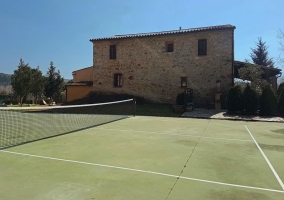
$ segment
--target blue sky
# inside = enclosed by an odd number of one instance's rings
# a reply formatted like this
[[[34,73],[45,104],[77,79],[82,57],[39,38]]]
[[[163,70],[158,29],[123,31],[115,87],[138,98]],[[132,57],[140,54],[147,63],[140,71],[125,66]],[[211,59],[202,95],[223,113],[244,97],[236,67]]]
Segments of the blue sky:
[[[20,57],[33,68],[38,66],[45,75],[51,60],[59,71],[65,79],[72,79],[72,71],[87,67],[92,65],[92,44],[88,39],[123,34],[176,30],[180,28],[191,28],[229,24],[236,26],[235,35],[235,60],[243,60],[250,57],[251,47],[255,47],[258,36],[263,39],[269,47],[269,56],[276,59],[279,55],[279,41],[276,37],[279,29],[284,30],[284,0],[162,0],[0,0],[0,72],[11,74],[17,67]],[[282,68],[277,63],[275,67]]]

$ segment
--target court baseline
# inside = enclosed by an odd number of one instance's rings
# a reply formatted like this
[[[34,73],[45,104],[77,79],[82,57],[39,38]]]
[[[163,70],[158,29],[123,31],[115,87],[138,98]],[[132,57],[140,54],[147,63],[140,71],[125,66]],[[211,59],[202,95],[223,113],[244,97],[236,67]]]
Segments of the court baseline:
[[[226,183],[214,181],[200,179],[187,177],[162,173],[144,170],[128,168],[124,167],[115,166],[100,164],[87,162],[72,160],[58,158],[52,157],[43,156],[30,154],[15,152],[14,151],[0,150],[0,152],[5,153],[13,154],[23,156],[38,158],[52,160],[67,162],[80,164],[87,165],[102,167],[117,169],[131,171],[144,173],[157,175],[182,179],[195,181],[208,183],[222,185],[240,188],[243,188],[257,190],[272,192],[283,193],[284,195],[284,191],[282,190],[271,189],[265,188],[255,187],[242,185]]]

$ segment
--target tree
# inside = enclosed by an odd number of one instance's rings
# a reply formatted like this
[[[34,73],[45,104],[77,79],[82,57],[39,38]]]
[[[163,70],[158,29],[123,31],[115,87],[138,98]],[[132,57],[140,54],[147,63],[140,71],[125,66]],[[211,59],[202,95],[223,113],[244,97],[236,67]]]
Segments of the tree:
[[[257,93],[253,90],[251,88],[249,84],[247,84],[247,85],[243,92],[242,99],[242,106],[245,112],[249,114],[255,114],[257,112],[258,104],[258,100]]]
[[[226,100],[226,107],[228,111],[229,112],[233,112],[241,111],[242,109],[242,104],[241,100],[242,96],[241,87],[239,86],[233,86],[229,91]]]
[[[45,78],[46,80],[45,82],[44,93],[46,97],[50,98],[50,101],[57,100],[63,90],[63,87],[64,79],[61,77],[59,69],[58,71],[55,71],[56,67],[54,67],[52,60],[50,63],[50,66],[48,70]]]
[[[278,108],[279,112],[283,114],[284,112],[284,89],[282,89],[280,94],[278,98]]]
[[[264,41],[263,43],[261,36],[259,39],[258,37],[258,42],[256,42],[256,48],[251,48],[252,52],[250,55],[251,58],[254,64],[270,67],[274,67],[274,63],[273,59],[268,57],[268,50],[267,52],[268,47]]]
[[[260,98],[260,113],[263,114],[272,114],[276,112],[277,112],[277,99],[273,90],[271,87],[271,86],[268,85],[264,87]]]
[[[28,95],[28,94],[31,90],[32,82],[32,70],[28,64],[25,64],[23,60],[21,58],[18,67],[18,69],[14,71],[14,73],[11,77],[11,83],[14,93],[19,97],[20,105],[22,106],[23,101],[24,97]]]
[[[245,64],[245,66],[240,69],[239,68],[239,73],[240,79],[244,80],[248,80],[251,81],[251,87],[256,93],[260,95],[262,91],[262,90],[260,89],[269,84],[267,81],[262,78],[263,71],[257,66],[252,64],[250,64],[246,59]]]
[[[31,92],[34,97],[36,101],[35,102],[37,105],[39,97],[43,94],[44,86],[44,82],[45,80],[43,76],[41,71],[39,69],[39,65],[36,69],[32,69],[32,83]]]
[[[0,85],[9,85],[11,81],[11,75],[2,73],[0,73]]]
[[[279,84],[276,95],[277,95],[277,98],[279,98],[281,93],[282,93],[282,91],[284,88],[284,82],[283,82]]]

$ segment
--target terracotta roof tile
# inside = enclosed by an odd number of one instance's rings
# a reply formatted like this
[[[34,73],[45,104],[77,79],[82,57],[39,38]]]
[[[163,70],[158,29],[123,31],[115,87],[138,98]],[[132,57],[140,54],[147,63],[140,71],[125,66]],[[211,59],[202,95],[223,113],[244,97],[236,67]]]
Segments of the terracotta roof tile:
[[[128,38],[141,37],[145,37],[163,35],[178,34],[185,33],[196,32],[207,31],[218,30],[231,29],[235,29],[236,27],[232,25],[229,24],[225,25],[211,26],[205,27],[193,28],[177,30],[167,31],[158,32],[142,33],[135,34],[117,35],[109,37],[98,38],[90,39],[91,42],[95,41],[104,40],[121,39]]]

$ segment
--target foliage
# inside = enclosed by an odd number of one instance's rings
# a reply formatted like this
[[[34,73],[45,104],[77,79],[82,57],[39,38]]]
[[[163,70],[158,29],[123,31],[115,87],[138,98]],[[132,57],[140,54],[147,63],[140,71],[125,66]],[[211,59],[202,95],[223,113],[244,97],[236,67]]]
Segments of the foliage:
[[[276,95],[277,95],[277,98],[279,98],[283,89],[284,89],[284,82],[282,82],[278,87]]]
[[[256,48],[251,48],[252,52],[250,55],[251,59],[253,60],[254,64],[270,67],[274,67],[274,63],[273,59],[268,57],[268,50],[267,52],[268,47],[264,41],[263,43],[261,36],[256,43]]]
[[[176,102],[177,105],[184,105],[185,103],[184,99],[185,100],[184,92],[183,92],[181,93],[180,93],[177,95]]]
[[[284,89],[282,89],[280,94],[278,98],[278,108],[279,112],[283,114],[284,112]]]
[[[34,97],[36,100],[35,104],[36,103],[37,104],[38,102],[39,96],[40,98],[43,93],[44,87],[44,78],[41,71],[40,72],[39,67],[35,68],[37,69],[32,69],[32,83],[31,92]]]
[[[262,88],[267,85],[268,85],[268,82],[262,78],[263,71],[257,66],[256,66],[252,64],[248,63],[248,61],[246,61],[245,66],[240,69],[239,68],[239,73],[240,79],[244,80],[248,80],[251,81],[251,87],[256,93],[260,95],[262,91],[261,88]]]
[[[272,114],[277,112],[277,99],[273,90],[274,89],[270,88],[272,87],[267,85],[267,86],[264,87],[260,98],[260,113],[263,114]]]
[[[279,112],[283,114],[284,112],[284,82],[282,82],[278,87],[277,92],[278,104],[278,108]]]
[[[247,84],[247,85],[243,92],[242,99],[242,106],[245,112],[246,113],[251,114],[255,114],[257,112],[258,106],[258,98],[256,92],[253,90],[251,88],[249,84]]]
[[[59,69],[58,71],[55,71],[56,67],[54,67],[53,62],[50,62],[50,66],[47,72],[45,79],[44,93],[47,98],[50,98],[50,101],[57,100],[55,101],[60,101],[61,95],[59,94],[63,91],[64,87],[64,79],[61,77]]]
[[[242,94],[240,86],[233,86],[229,91],[227,95],[226,102],[226,107],[229,113],[230,112],[234,112],[241,111],[242,109],[241,98]]]
[[[0,85],[9,85],[11,82],[11,75],[2,73],[0,73]]]
[[[22,106],[23,100],[26,95],[31,91],[32,79],[32,70],[28,64],[25,64],[23,60],[21,58],[18,67],[18,69],[14,71],[14,73],[11,77],[11,84],[14,92],[19,98],[21,106]]]

